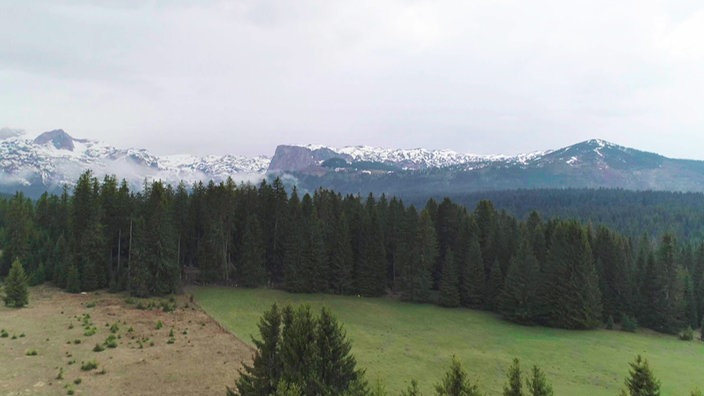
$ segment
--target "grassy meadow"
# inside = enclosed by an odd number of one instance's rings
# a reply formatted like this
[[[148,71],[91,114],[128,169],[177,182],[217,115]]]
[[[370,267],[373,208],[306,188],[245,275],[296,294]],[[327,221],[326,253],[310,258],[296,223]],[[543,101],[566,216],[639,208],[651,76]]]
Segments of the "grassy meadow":
[[[352,343],[359,366],[366,368],[370,383],[381,378],[390,394],[397,395],[415,377],[425,394],[431,394],[434,384],[439,381],[449,364],[452,355],[456,355],[470,375],[488,395],[499,395],[505,380],[505,371],[514,357],[518,357],[525,373],[532,364],[538,364],[546,373],[557,395],[617,395],[628,372],[628,364],[638,353],[647,358],[654,373],[661,382],[662,395],[688,395],[693,388],[704,389],[704,343],[697,341],[683,342],[674,337],[647,332],[635,334],[607,330],[573,331],[515,325],[502,320],[494,314],[464,309],[446,309],[431,305],[408,304],[385,298],[364,298],[309,294],[290,294],[276,290],[200,287],[191,289],[200,305],[222,325],[251,345],[251,335],[258,336],[257,323],[260,315],[274,303],[309,304],[316,310],[326,305],[343,324]]]

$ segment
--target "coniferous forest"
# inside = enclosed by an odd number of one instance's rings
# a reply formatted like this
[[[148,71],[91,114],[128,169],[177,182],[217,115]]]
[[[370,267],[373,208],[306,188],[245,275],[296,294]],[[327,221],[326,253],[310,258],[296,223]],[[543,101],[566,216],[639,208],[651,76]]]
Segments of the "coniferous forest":
[[[482,199],[474,208],[465,208],[448,199],[428,201],[421,209],[393,197],[345,195],[322,189],[308,195],[286,190],[279,179],[257,185],[228,183],[169,186],[159,182],[146,183],[141,191],[134,191],[114,177],[96,178],[89,171],[80,176],[74,189],[59,195],[44,195],[34,202],[20,193],[0,200],[1,276],[6,276],[15,258],[22,263],[33,285],[49,281],[73,293],[104,288],[144,296],[177,293],[185,282],[251,287],[273,287],[297,293],[313,292],[370,296],[390,295],[410,302],[485,309],[497,312],[512,322],[583,330],[614,322],[630,327],[636,324],[662,332],[675,333],[689,326],[698,327],[704,313],[704,243],[679,242],[669,233],[656,238],[628,238],[602,226],[585,225],[573,220],[545,219],[534,211],[522,222]]]

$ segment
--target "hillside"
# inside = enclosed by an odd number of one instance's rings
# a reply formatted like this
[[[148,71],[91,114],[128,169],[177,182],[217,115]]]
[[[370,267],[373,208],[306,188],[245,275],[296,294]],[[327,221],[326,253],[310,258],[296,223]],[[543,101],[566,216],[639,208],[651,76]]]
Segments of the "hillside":
[[[316,310],[323,306],[329,307],[345,327],[359,365],[366,367],[369,380],[382,379],[391,393],[398,394],[412,378],[416,378],[425,394],[429,394],[448,366],[452,355],[459,357],[473,379],[478,379],[481,387],[489,395],[498,395],[505,380],[505,371],[514,357],[519,357],[525,370],[535,363],[546,371],[547,377],[553,384],[556,395],[612,396],[618,394],[628,370],[628,362],[641,353],[648,359],[655,375],[662,381],[662,395],[684,395],[696,387],[701,387],[700,362],[704,347],[701,342],[682,342],[674,337],[650,333],[634,334],[608,330],[573,331],[521,326],[510,324],[489,313],[469,310],[450,310],[427,305],[401,303],[387,298],[380,299],[287,293],[261,289],[199,288],[191,289],[199,304],[219,322],[240,338],[251,343],[249,335],[257,335],[256,324],[261,313],[273,303],[309,304]]]

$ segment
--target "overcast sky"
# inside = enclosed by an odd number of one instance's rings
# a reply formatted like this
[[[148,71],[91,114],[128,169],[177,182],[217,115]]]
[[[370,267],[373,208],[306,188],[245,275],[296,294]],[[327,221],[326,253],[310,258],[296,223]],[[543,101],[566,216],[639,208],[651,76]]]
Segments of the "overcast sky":
[[[157,153],[272,155],[277,144],[308,143],[338,146],[365,144],[386,147],[449,148],[459,152],[512,154],[561,147],[594,137],[674,157],[704,159],[704,4],[700,1],[609,0],[567,1],[483,0],[479,1],[367,0],[341,1],[321,0],[221,1],[199,0],[0,0],[0,127],[22,128],[30,135],[61,127],[74,136],[101,140],[121,147],[145,147]]]

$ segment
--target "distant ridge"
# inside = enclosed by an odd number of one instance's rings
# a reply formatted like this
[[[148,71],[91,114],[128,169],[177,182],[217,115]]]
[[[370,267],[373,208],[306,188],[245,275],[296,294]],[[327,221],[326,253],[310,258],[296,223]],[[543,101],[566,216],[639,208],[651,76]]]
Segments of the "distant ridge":
[[[321,187],[352,194],[382,193],[404,196],[424,196],[495,190],[549,188],[620,188],[634,190],[659,190],[704,192],[704,161],[672,159],[656,154],[625,147],[600,139],[590,139],[567,147],[518,155],[482,155],[458,153],[451,150],[393,149],[362,146],[335,148],[318,145],[279,145],[271,158],[263,155],[251,158],[233,155],[217,156],[170,155],[157,156],[144,149],[118,148],[88,139],[76,139],[61,128],[46,132],[33,139],[26,138],[20,130],[3,128],[0,137],[0,192],[12,193],[19,189],[35,197],[45,191],[59,192],[65,184],[71,186],[83,171],[91,168],[97,178],[109,174],[125,180],[135,188],[140,188],[145,180],[159,179],[174,185],[182,181],[189,185],[201,181],[221,182],[231,178],[237,182],[248,181],[257,182],[265,178],[282,177],[288,185],[297,185],[300,191],[312,191]]]

